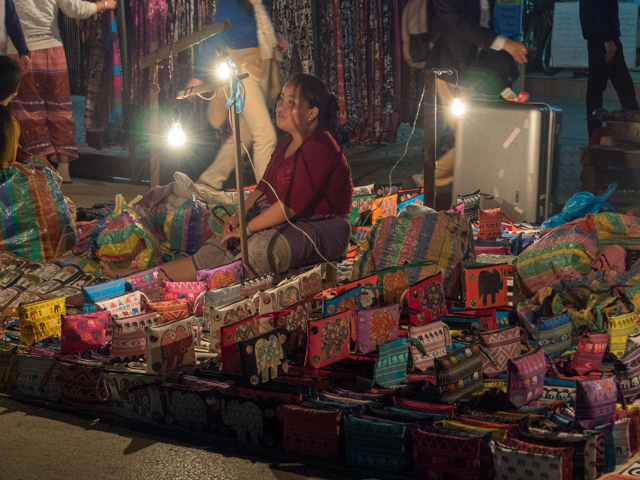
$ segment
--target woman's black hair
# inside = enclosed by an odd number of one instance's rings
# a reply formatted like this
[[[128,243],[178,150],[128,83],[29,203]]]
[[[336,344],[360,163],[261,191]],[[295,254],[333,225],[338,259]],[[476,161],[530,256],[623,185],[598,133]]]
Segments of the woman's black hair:
[[[0,56],[0,101],[5,100],[15,93],[20,83],[21,69],[17,62],[6,56]],[[0,104],[0,153],[3,154],[7,147],[8,138],[7,137],[7,130],[13,127],[13,117],[9,108]]]
[[[301,96],[308,102],[309,108],[317,107],[319,112],[317,118],[320,126],[334,134],[336,133],[339,107],[335,94],[331,93],[324,83],[319,78],[309,74],[297,73],[291,76],[287,82],[287,84],[299,89]]]
[[[237,5],[250,17],[254,17],[255,14],[253,5],[247,0],[236,0]]]

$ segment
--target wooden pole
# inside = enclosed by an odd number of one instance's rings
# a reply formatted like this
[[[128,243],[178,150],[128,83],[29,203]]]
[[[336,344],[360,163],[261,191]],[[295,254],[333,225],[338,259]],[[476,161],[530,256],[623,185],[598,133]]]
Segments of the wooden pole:
[[[424,205],[436,209],[436,195],[435,176],[437,152],[437,144],[436,140],[437,128],[437,91],[436,82],[437,74],[431,70],[425,70],[425,97],[423,114],[424,116]]]
[[[247,224],[245,214],[245,206],[243,170],[241,159],[243,158],[240,134],[240,127],[239,116],[234,103],[231,107],[234,126],[234,134],[236,146],[235,173],[236,171],[236,187],[238,194],[238,214],[239,222],[242,259],[245,264],[250,268],[247,244]]]
[[[158,65],[152,65],[149,74],[150,101],[149,118],[151,140],[150,159],[150,188],[154,188],[160,184],[160,153],[157,144],[157,133],[159,130],[159,107],[158,74]],[[150,42],[150,51],[157,51],[158,46],[157,42]]]

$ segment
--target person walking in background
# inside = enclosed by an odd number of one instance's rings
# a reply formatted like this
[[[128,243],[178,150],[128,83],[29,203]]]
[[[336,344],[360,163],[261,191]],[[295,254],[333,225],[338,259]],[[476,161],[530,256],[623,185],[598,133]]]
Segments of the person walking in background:
[[[636,97],[634,84],[625,62],[622,45],[620,41],[620,26],[618,0],[580,0],[579,11],[583,37],[587,40],[589,71],[586,100],[588,133],[590,138],[596,128],[602,126],[602,122],[594,118],[594,112],[603,106],[603,94],[606,89],[608,80],[610,79],[619,98],[622,108],[633,110],[640,109]]]
[[[4,5],[4,12],[0,12],[4,17],[5,32],[9,37],[14,45],[19,55],[18,63],[22,72],[28,71],[31,66],[31,61],[29,55],[29,50],[26,43],[19,18],[16,12],[13,0],[5,0]],[[4,55],[6,51],[6,39],[4,33],[0,39],[0,54]]]
[[[10,107],[21,126],[21,145],[32,154],[58,164],[58,169],[65,183],[71,182],[68,162],[78,157],[75,137],[76,131],[72,116],[72,107],[66,59],[58,26],[58,10],[73,18],[85,19],[97,13],[116,8],[116,0],[101,0],[95,3],[86,2],[81,0],[15,0],[15,7],[24,32],[31,59],[31,70],[23,72],[17,97],[11,102]],[[18,60],[17,46],[11,43],[8,49],[9,55]]]
[[[285,50],[288,46],[286,40],[276,36],[270,21],[260,0],[219,0],[213,22],[223,22],[227,17],[232,25],[228,30],[209,39],[199,50],[194,77],[187,84],[186,88],[202,84],[214,70],[214,63],[221,46],[225,46],[229,57],[235,64],[239,74],[248,73],[249,77],[242,79],[246,95],[244,108],[240,117],[240,139],[247,149],[253,148],[253,161],[256,181],[260,181],[268,164],[277,140],[268,106],[274,101],[280,91],[275,64],[274,49]],[[230,137],[221,147],[214,161],[200,177],[197,182],[221,191],[224,183],[235,169],[236,148],[234,138]],[[210,124],[215,128],[220,128],[229,116],[225,106],[229,89],[221,89],[209,103],[207,113]]]

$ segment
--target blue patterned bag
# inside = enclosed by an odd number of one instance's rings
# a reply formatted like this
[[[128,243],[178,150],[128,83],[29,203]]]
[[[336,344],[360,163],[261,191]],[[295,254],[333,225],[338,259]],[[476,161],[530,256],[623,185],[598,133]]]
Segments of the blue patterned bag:
[[[120,279],[116,279],[109,282],[87,287],[82,286],[83,308],[83,313],[91,313],[97,310],[96,302],[110,299],[124,294],[133,290],[131,284],[124,278]]]
[[[407,366],[410,355],[409,348],[409,343],[416,347],[421,354],[426,356],[425,350],[421,343],[416,339],[412,338],[401,338],[383,345],[378,345],[378,358],[375,366],[374,373],[375,382],[384,387],[389,387],[400,384],[405,383],[407,379]]]
[[[556,357],[564,353],[567,349],[571,347],[573,328],[571,313],[567,311],[559,315],[547,318],[540,318],[535,327],[535,332],[536,340],[531,342],[532,346],[539,346],[552,358]]]

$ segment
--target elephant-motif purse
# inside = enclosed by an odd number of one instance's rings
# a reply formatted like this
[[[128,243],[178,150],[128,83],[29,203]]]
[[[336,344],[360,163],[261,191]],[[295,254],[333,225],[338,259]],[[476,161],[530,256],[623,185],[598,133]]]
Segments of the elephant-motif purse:
[[[203,282],[173,282],[163,281],[163,300],[171,300],[183,298],[187,299],[189,303],[189,311],[193,311],[197,296],[207,289],[207,285]],[[202,308],[195,314],[198,316],[203,316]]]
[[[407,372],[409,356],[409,344],[415,346],[421,354],[426,355],[419,341],[413,338],[400,338],[386,344],[378,346],[378,357],[374,369],[374,378],[376,383],[381,386],[387,388],[404,383],[407,381]]]
[[[598,426],[610,424],[614,421],[617,400],[620,400],[626,410],[626,401],[618,379],[614,376],[609,376],[597,379],[581,380],[576,380],[575,421],[576,425],[584,429],[592,429]]]
[[[259,313],[264,314],[283,310],[288,307],[297,303],[301,300],[301,283],[299,277],[296,277],[282,282],[277,286],[265,291],[260,291],[256,293],[259,303]]]
[[[349,347],[351,335],[350,330],[354,313],[353,311],[350,310],[317,320],[308,321],[307,346],[305,366],[317,369],[349,357]]]
[[[322,265],[318,265],[310,270],[301,274],[296,277],[300,284],[300,299],[302,300],[313,297],[322,291]]]
[[[134,289],[144,293],[149,299],[149,301],[158,301],[162,300],[162,280],[160,277],[161,267],[157,266],[150,269],[133,274],[126,279]]]
[[[39,355],[27,353],[16,353],[14,359],[17,371],[16,384],[16,394],[21,396],[32,397],[47,401],[58,402],[61,400],[61,389],[59,376],[60,368],[57,359],[52,355]]]
[[[381,198],[374,199],[371,214],[372,223],[375,223],[378,218],[382,218],[391,216],[395,216],[397,211],[397,192],[392,194]]]
[[[444,290],[442,283],[442,276],[440,272],[437,274],[422,280],[410,286],[408,290],[408,306],[412,309],[419,310],[420,314],[411,313],[409,316],[411,325],[419,325],[429,323],[447,314]]]
[[[240,260],[239,260],[232,263],[209,270],[197,270],[197,281],[205,283],[209,289],[215,289],[231,285],[235,283],[239,283],[242,279],[245,272],[249,272],[247,266]]]
[[[466,291],[466,304],[467,308],[487,308],[508,305],[507,294],[508,296],[507,277],[508,273],[512,271],[511,267],[506,264],[493,265],[481,264],[475,264],[471,262],[465,263],[464,274],[464,280]]]
[[[369,223],[367,220],[371,213],[376,195],[362,195],[353,197],[350,215],[350,222],[352,226],[361,226]]]
[[[640,348],[635,348],[615,360],[614,363],[615,374],[619,381],[622,389],[623,394],[627,401],[632,402],[640,395]]]
[[[435,358],[446,355],[447,345],[451,345],[451,340],[448,327],[442,322],[437,321],[418,326],[411,326],[409,329],[409,337],[413,338],[419,341],[425,350],[425,355],[422,355],[416,347],[412,345],[410,346],[413,368],[413,370],[424,371],[433,366]]]
[[[282,429],[280,417],[278,413],[279,403],[275,398],[266,400],[250,398],[239,395],[215,392],[216,402],[219,406],[219,413],[215,420],[222,423],[215,427],[225,436],[245,444],[262,445],[268,447],[282,445]]]
[[[260,334],[260,314],[223,327],[220,329],[221,340],[221,353],[222,363],[221,372],[234,375],[241,374],[241,365],[239,352],[237,346],[238,342],[253,338]],[[267,315],[278,315],[276,314],[264,314]]]
[[[576,352],[571,360],[571,368],[576,371],[579,375],[585,375],[591,372],[599,369],[608,345],[608,336],[604,333],[590,333],[584,332],[579,340]]]
[[[400,306],[397,304],[391,306],[387,306],[366,310],[361,310],[356,313],[355,318],[355,351],[360,354],[366,354],[376,350],[376,346],[388,343],[398,338],[399,334],[399,329]]]
[[[404,293],[409,287],[409,285],[417,283],[421,279],[429,277],[436,274],[436,269],[438,266],[434,261],[426,261],[421,263],[411,264],[406,263],[400,266],[384,269],[377,272],[378,279],[376,284],[383,286],[383,295],[385,304],[389,304],[399,303]]]
[[[125,278],[117,279],[104,283],[92,286],[82,286],[83,308],[83,313],[91,313],[96,311],[96,302],[105,300],[119,296],[133,290],[131,284]]]
[[[160,423],[164,421],[165,415],[163,404],[158,388],[159,378],[157,375],[151,375],[130,370],[120,371],[105,370],[105,379],[116,408],[122,413],[136,417],[140,417]]]
[[[547,318],[540,318],[535,327],[535,331],[536,341],[532,342],[543,349],[552,359],[562,354],[571,347],[573,328],[572,318],[570,312],[566,311],[559,315]]]
[[[638,333],[637,329],[635,312],[623,314],[620,315],[609,316],[608,321],[609,347],[609,351],[618,357],[622,356],[625,351],[628,336]]]
[[[440,402],[449,405],[455,405],[461,398],[474,392],[483,390],[482,367],[482,357],[481,350],[478,344],[473,343],[459,348],[453,352],[434,359],[434,365],[436,372],[436,386],[438,386]]]
[[[521,407],[542,396],[546,366],[545,361],[545,353],[540,347],[531,352],[514,359],[509,359],[507,363],[507,393],[509,401],[517,407]]]
[[[197,298],[194,306],[194,310],[198,310],[200,302],[203,302],[203,317],[205,320],[211,316],[210,310],[213,308],[225,306],[237,302],[241,299],[241,284],[239,283],[211,290],[207,290],[199,295]]]
[[[307,337],[308,323],[311,317],[313,299],[308,298],[298,303],[287,308],[291,312],[288,316],[270,317],[268,322],[261,322],[260,329],[263,333],[284,325],[288,333],[287,348],[291,351],[297,350],[306,347],[307,341]]]
[[[195,346],[197,339],[194,333],[195,328],[200,328],[200,324],[196,317],[192,316],[182,320],[156,326],[152,326],[145,329],[146,339],[147,373],[159,373],[185,366],[196,365]]]
[[[628,352],[638,347],[640,347],[640,334],[636,334],[632,335],[627,336],[626,348],[625,346],[625,351]]]
[[[263,291],[271,289],[272,287],[274,275],[272,274],[267,274],[262,276],[243,280],[241,284],[240,298],[253,298],[258,291]]]
[[[104,347],[107,341],[107,337],[113,336],[109,324],[109,313],[104,311],[89,314],[77,315],[61,315],[61,355],[67,355],[82,352],[88,350]]]
[[[27,345],[31,345],[39,342],[47,338],[59,338],[61,335],[61,316],[66,313],[65,297],[61,297],[49,300],[44,300],[31,303],[20,304],[19,309],[20,327],[21,343]]]
[[[322,300],[322,306],[323,316],[328,316],[347,311],[350,311],[354,313],[360,308],[360,293],[363,286],[357,286],[338,294],[329,290],[316,295],[315,300]]]
[[[252,386],[256,386],[267,382],[285,374],[289,371],[289,367],[285,345],[287,338],[287,332],[286,327],[282,326],[265,333],[261,334],[251,339],[238,342],[238,348],[240,355],[243,377]]]
[[[123,361],[134,361],[144,357],[146,353],[146,343],[145,328],[155,326],[162,323],[161,318],[157,313],[152,312],[143,315],[113,320],[113,333],[111,353],[111,358]]]
[[[143,313],[145,309],[145,303],[149,303],[149,298],[143,293],[139,291],[135,291],[123,295],[106,300],[96,302],[97,309],[106,311],[115,318],[122,318],[139,315]]]
[[[185,298],[155,302],[150,302],[148,305],[148,310],[155,312],[160,316],[160,323],[167,323],[185,318],[190,316],[191,309],[190,311],[188,300]]]
[[[499,443],[491,443],[496,474],[496,478],[525,478],[531,475],[535,472],[543,478],[554,480],[562,480],[563,462],[562,456],[549,455],[537,453],[533,453],[513,448],[509,448]]]
[[[252,299],[244,299],[230,305],[209,309],[208,316],[204,315],[204,329],[210,331],[211,339],[209,350],[220,353],[221,349],[221,336],[220,332],[222,327],[237,323],[237,322],[253,316],[257,313]]]
[[[60,370],[59,376],[61,389],[61,396],[64,403],[83,406],[92,406],[106,404],[110,398],[104,375],[104,366],[102,362],[80,359],[76,360],[59,360]]]

